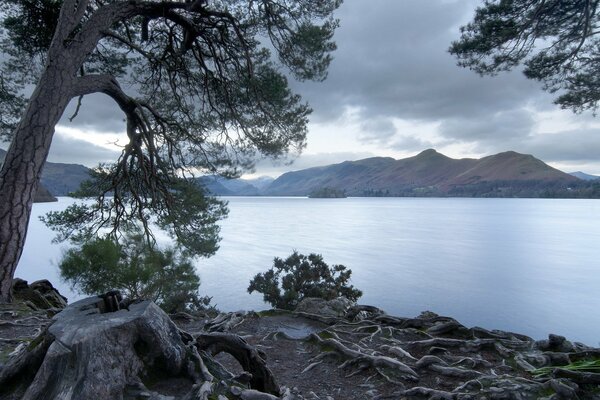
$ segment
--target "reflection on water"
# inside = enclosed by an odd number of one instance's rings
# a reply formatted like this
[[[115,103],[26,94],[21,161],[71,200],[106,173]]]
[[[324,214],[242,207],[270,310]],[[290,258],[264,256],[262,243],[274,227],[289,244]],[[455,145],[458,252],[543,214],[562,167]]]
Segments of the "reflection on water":
[[[353,270],[352,283],[365,293],[360,303],[375,305],[394,315],[415,316],[425,309],[454,317],[466,325],[517,331],[540,339],[551,332],[594,345],[600,344],[600,262],[600,202],[596,200],[357,198],[341,199],[272,198],[229,198],[230,216],[222,224],[223,241],[216,256],[198,262],[203,292],[211,296],[220,308],[226,310],[267,308],[259,294],[247,295],[246,289],[251,278],[270,267],[274,256],[285,257],[293,251],[323,253],[326,262],[346,265]],[[56,282],[56,261],[60,256],[59,246],[49,244],[53,234],[34,217],[26,248],[17,275],[29,280],[47,277]],[[35,215],[64,206],[70,201],[62,198],[59,203],[35,204]]]

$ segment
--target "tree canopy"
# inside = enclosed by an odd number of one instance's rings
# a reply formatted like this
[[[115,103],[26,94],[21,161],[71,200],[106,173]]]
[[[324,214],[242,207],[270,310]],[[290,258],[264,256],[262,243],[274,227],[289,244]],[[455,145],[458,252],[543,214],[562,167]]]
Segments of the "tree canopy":
[[[200,280],[190,259],[186,258],[177,247],[160,248],[149,245],[139,227],[132,225],[127,231],[120,243],[108,238],[94,238],[66,251],[59,263],[61,277],[70,283],[78,292],[90,295],[107,292],[113,290],[119,290],[129,299],[147,299],[152,300],[168,312],[199,310],[206,308],[210,304],[210,299],[199,295]]]
[[[555,102],[563,108],[567,108],[578,112],[588,109],[597,110],[600,99],[600,31],[598,9],[599,0],[485,0],[482,6],[478,8],[472,21],[461,29],[461,39],[452,43],[449,51],[457,57],[459,65],[470,68],[481,74],[493,74],[514,68],[520,64],[524,65],[524,73],[529,78],[542,82],[545,90],[557,94]]]
[[[12,141],[0,174],[0,298],[7,298],[7,276],[12,276],[23,246],[33,193],[49,150],[55,127],[71,99],[78,99],[77,110],[85,104],[84,96],[97,92],[109,96],[123,112],[128,140],[115,164],[99,168],[95,175],[96,181],[82,193],[98,195],[98,202],[71,208],[66,218],[53,220],[65,236],[74,232],[75,223],[88,224],[118,232],[122,222],[135,217],[148,229],[151,215],[158,215],[158,224],[170,223],[179,241],[207,222],[181,207],[184,198],[194,190],[185,178],[204,172],[235,176],[252,167],[259,157],[280,157],[301,151],[305,145],[309,107],[288,85],[288,76],[300,80],[324,80],[335,44],[331,39],[338,22],[331,16],[342,0],[198,0],[166,1],[144,0],[0,0],[3,12],[0,46],[6,57],[0,82],[0,134]],[[31,95],[23,97],[26,87],[35,87]],[[21,100],[28,102],[24,112],[17,102]],[[222,208],[215,204],[217,220]],[[195,191],[193,196],[199,198],[204,193]]]

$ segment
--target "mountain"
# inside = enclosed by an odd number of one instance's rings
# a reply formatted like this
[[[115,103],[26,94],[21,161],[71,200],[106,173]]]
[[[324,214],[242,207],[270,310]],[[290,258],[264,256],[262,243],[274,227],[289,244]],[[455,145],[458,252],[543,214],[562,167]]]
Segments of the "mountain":
[[[588,181],[600,179],[600,176],[593,175],[585,173],[580,171],[578,171],[569,173],[571,175],[583,180]]]
[[[289,196],[305,196],[323,189],[338,190],[349,196],[444,196],[467,197],[574,197],[595,198],[600,197],[600,180],[585,180],[595,176],[579,173],[567,174],[549,166],[542,161],[530,155],[509,151],[478,159],[467,158],[455,159],[446,156],[431,148],[411,157],[398,160],[387,157],[376,157],[285,173],[278,178],[262,177],[254,179],[228,179],[216,176],[205,176],[197,179],[211,194],[222,196],[249,196],[266,195]],[[41,188],[35,201],[53,201],[55,196],[63,196],[77,189],[82,181],[89,178],[89,169],[81,165],[47,162],[42,173]],[[4,158],[6,152],[0,148],[0,163]]]
[[[274,180],[274,178],[267,176],[261,176],[261,177],[250,179],[244,179],[244,181],[255,187],[261,192],[269,186]]]
[[[43,168],[41,181],[45,187],[47,187],[50,192],[58,196],[65,196],[74,191],[77,190],[82,182],[90,178],[89,173],[89,169],[83,165],[75,164],[55,163],[47,162]]]
[[[34,203],[55,202],[59,200],[51,194],[48,190],[47,188],[40,184],[34,197]]]
[[[536,197],[562,190],[567,191],[573,185],[577,185],[579,179],[549,166],[533,156],[510,151],[478,159],[453,159],[429,148],[415,156],[398,160],[391,158],[377,157],[285,173],[274,181],[263,193],[270,195],[307,195],[313,191],[325,188],[344,190],[348,196],[467,196],[490,197]]]
[[[274,178],[268,177],[261,177],[253,179],[229,179],[218,176],[206,176],[199,178],[199,182],[213,195],[226,196],[257,196],[262,194],[264,189],[270,185],[274,180]]]
[[[46,163],[42,172],[41,185],[48,192],[55,196],[65,196],[74,191],[78,188],[82,181],[89,179],[89,169],[83,165],[46,162]],[[0,164],[4,159],[6,154],[5,150],[0,149]]]

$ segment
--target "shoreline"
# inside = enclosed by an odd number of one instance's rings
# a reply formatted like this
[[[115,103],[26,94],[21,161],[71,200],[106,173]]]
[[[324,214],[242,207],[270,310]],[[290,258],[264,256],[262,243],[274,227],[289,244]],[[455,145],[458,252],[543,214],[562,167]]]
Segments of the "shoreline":
[[[392,316],[375,307],[355,304],[342,299],[328,301],[308,298],[302,301],[294,311],[276,310],[223,313],[215,316],[179,313],[169,316],[188,337],[220,338],[224,335],[239,335],[262,355],[275,381],[288,395],[285,399],[330,400],[361,399],[435,399],[518,398],[526,399],[599,398],[600,373],[571,369],[570,365],[576,365],[584,361],[600,361],[600,349],[569,341],[559,335],[549,335],[548,339],[536,341],[519,333],[465,327],[453,318],[425,312],[414,318]],[[182,393],[189,388],[185,382],[165,376],[155,376],[162,384],[143,389],[160,393]],[[14,330],[19,320],[33,321],[32,315],[14,315],[2,305],[3,337],[12,324]],[[219,355],[214,359],[234,375],[243,376],[244,372],[233,358]],[[77,321],[58,313],[52,318],[66,329],[84,333],[88,330],[69,326]],[[33,312],[42,326],[51,322],[41,309]],[[132,308],[114,312],[115,322],[134,312]],[[71,304],[68,309],[93,302],[93,297]],[[94,329],[104,330],[109,325],[93,323]],[[158,308],[154,307],[151,314],[160,319]],[[0,354],[7,354],[5,339]],[[217,390],[234,390],[228,388],[229,383]],[[229,398],[246,398],[240,393]],[[28,343],[39,342],[34,338],[24,341]],[[3,358],[0,362],[0,379],[2,374]],[[98,335],[90,331],[87,335],[92,338]],[[37,330],[28,322],[30,332]],[[17,314],[25,311],[16,307]],[[13,347],[20,348],[15,340]]]

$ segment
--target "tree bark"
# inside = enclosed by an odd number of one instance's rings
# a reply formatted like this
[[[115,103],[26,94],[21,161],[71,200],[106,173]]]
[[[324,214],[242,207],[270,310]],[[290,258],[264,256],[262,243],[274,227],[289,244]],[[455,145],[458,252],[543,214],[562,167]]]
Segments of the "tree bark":
[[[40,179],[42,169],[47,157],[55,128],[69,101],[73,75],[68,68],[49,64],[31,98],[23,116],[15,132],[0,173],[0,302],[11,302],[11,287],[13,276],[24,246],[33,201]]]

